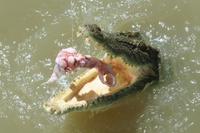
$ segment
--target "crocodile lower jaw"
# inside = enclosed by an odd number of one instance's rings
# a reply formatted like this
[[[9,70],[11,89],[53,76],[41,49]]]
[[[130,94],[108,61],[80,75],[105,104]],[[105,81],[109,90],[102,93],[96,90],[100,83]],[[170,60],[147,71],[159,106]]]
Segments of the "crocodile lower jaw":
[[[66,112],[74,111],[74,110],[78,111],[85,110],[91,107],[93,102],[94,104],[96,100],[102,100],[102,104],[106,98],[126,88],[134,83],[138,77],[139,73],[139,71],[137,67],[127,65],[121,58],[117,58],[113,59],[109,58],[107,58],[103,61],[110,64],[112,64],[114,72],[116,73],[117,83],[114,87],[110,87],[104,84],[100,81],[98,76],[98,72],[96,69],[92,69],[88,71],[84,74],[78,77],[71,83],[70,87],[65,90],[49,100],[48,102],[44,104],[44,107],[48,112],[56,114],[62,114]],[[98,103],[101,104],[101,102]]]

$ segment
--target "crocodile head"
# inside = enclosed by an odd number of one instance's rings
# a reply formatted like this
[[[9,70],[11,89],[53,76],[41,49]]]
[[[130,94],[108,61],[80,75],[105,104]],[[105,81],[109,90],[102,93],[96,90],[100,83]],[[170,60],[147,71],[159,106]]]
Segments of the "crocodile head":
[[[96,108],[107,107],[124,96],[138,92],[144,88],[147,84],[159,79],[159,65],[160,59],[158,50],[148,45],[146,45],[139,32],[131,32],[121,33],[123,32],[115,33],[110,33],[103,31],[95,24],[88,24],[81,28],[81,34],[85,37],[93,40],[98,45],[104,48],[108,55],[107,57],[102,59],[103,62],[112,66],[113,71],[116,73],[116,77],[117,81],[116,85],[112,87],[107,86],[100,81],[98,77],[98,72],[96,69],[92,69],[86,72],[75,79],[66,90],[59,93],[44,104],[44,107],[48,112],[56,114],[62,114],[73,111],[81,111],[88,110]]]

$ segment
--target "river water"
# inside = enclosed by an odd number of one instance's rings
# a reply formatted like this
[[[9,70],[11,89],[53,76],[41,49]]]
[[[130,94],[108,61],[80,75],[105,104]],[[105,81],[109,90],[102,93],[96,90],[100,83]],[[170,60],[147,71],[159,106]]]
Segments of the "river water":
[[[16,1],[8,0],[0,0],[0,132],[5,133],[108,133],[198,133],[200,129],[200,83],[200,59],[199,55],[200,51],[200,18],[199,14],[200,10],[200,0],[125,0],[121,1],[113,0],[70,0],[20,0]],[[161,61],[161,75],[159,83],[150,86],[140,93],[136,95],[132,95],[120,101],[118,105],[104,111],[100,111],[73,113],[61,116],[57,116],[51,115],[45,112],[42,106],[45,101],[51,96],[69,84],[69,83],[80,71],[76,72],[71,76],[68,75],[57,84],[43,86],[40,84],[48,79],[52,71],[56,54],[61,48],[74,47],[83,53],[101,57],[103,53],[96,49],[84,44],[83,40],[76,38],[77,27],[87,23],[95,23],[99,25],[104,29],[111,32],[118,31],[140,31],[145,37],[146,42],[160,50]]]

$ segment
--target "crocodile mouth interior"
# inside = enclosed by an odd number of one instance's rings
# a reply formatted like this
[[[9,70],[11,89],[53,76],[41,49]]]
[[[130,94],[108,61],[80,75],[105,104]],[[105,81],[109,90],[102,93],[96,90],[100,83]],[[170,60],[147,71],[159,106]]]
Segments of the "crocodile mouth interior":
[[[105,96],[105,97],[113,94],[116,93],[122,89],[124,89],[129,86],[133,84],[136,80],[139,74],[139,73],[138,69],[134,66],[133,65],[129,65],[126,63],[124,61],[121,57],[111,58],[112,57],[107,57],[101,60],[112,66],[112,68],[116,75],[116,84],[114,87],[110,87],[107,85],[102,83],[98,75],[98,71],[94,68],[87,71],[85,73],[78,77],[74,79],[74,80],[70,85],[70,87],[65,89],[65,91],[61,92],[57,95],[49,100],[44,106],[45,106],[46,110],[52,113],[61,113],[68,108],[78,107],[87,106],[88,102],[95,101],[98,97]]]

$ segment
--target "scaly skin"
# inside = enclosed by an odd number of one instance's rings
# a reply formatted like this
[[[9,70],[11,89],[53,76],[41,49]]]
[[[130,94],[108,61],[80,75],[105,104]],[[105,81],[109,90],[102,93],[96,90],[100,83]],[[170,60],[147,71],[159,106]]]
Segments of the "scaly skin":
[[[159,80],[159,64],[160,60],[159,56],[159,52],[157,49],[153,48],[150,46],[146,45],[140,33],[138,32],[131,32],[121,33],[123,32],[115,33],[108,33],[103,31],[95,24],[89,24],[84,26],[84,34],[85,34],[91,37],[95,40],[106,50],[113,56],[118,56],[122,57],[125,61],[125,62],[130,64],[131,65],[138,65],[142,66],[147,65],[152,68],[155,73],[155,78]]]
[[[79,91],[80,87],[87,83],[89,81],[93,80],[98,73],[96,70],[92,70],[84,75],[80,76],[82,78],[77,78],[71,85],[69,89],[62,93],[54,97],[48,102],[44,106],[46,110],[52,113],[58,114],[62,114],[73,111],[82,111],[90,109],[108,106],[119,99],[129,94],[135,93],[143,89],[147,84],[159,79],[159,66],[160,60],[159,55],[159,51],[145,44],[139,32],[115,33],[109,33],[102,31],[95,23],[90,25],[85,25],[82,29],[83,34],[90,37],[99,43],[97,44],[100,45],[114,58],[117,57],[121,57],[124,61],[126,63],[130,65],[138,68],[139,74],[135,82],[128,86],[114,93],[107,95],[99,96],[93,100],[85,101],[78,105],[68,105],[64,103]]]

